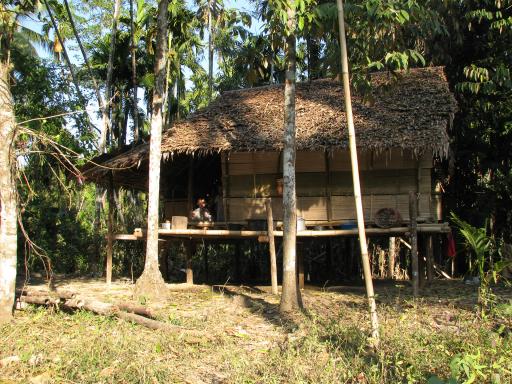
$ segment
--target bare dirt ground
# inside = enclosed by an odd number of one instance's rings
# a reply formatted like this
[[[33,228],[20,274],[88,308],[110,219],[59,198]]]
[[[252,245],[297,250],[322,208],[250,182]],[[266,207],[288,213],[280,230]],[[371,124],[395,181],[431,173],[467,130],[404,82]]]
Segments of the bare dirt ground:
[[[108,286],[100,279],[70,278],[56,278],[55,289],[77,292],[83,298],[113,303],[129,302],[151,306],[159,320],[177,326],[174,331],[155,331],[119,319],[92,314],[86,311],[64,312],[55,307],[47,309],[33,307],[23,311],[16,311],[13,323],[0,328],[0,383],[22,382],[41,383],[179,382],[194,383],[340,382],[357,383],[424,382],[436,375],[442,380],[452,377],[462,383],[470,380],[470,375],[475,375],[476,382],[512,382],[512,316],[506,312],[512,303],[512,289],[504,287],[496,290],[497,307],[504,306],[504,313],[482,318],[476,314],[476,288],[457,281],[437,281],[433,287],[425,289],[421,299],[412,299],[407,283],[377,282],[376,287],[382,338],[381,347],[377,352],[368,347],[369,324],[364,288],[356,286],[342,286],[329,288],[307,287],[303,292],[305,312],[283,318],[278,311],[279,298],[269,293],[269,287],[168,285],[162,303],[142,303],[132,300],[132,284],[122,281]],[[31,288],[47,288],[43,282],[36,283]]]

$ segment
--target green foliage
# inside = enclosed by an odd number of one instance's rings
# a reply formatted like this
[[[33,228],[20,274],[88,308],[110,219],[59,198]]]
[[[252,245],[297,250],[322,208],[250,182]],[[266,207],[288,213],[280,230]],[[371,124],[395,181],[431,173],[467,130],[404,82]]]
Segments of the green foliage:
[[[452,212],[451,217],[452,222],[457,226],[467,245],[474,257],[473,272],[477,273],[480,280],[479,293],[479,302],[482,316],[485,316],[487,312],[493,311],[496,304],[496,297],[492,290],[491,284],[496,284],[502,271],[510,264],[509,260],[499,260],[498,247],[493,237],[488,236],[486,227],[477,228],[462,220]]]
[[[510,76],[510,63],[512,32],[512,3],[508,1],[459,1],[439,2],[438,7],[450,36],[437,44],[437,48],[444,47],[444,51],[437,49],[433,52],[435,62],[447,64],[447,73],[456,93],[460,111],[455,119],[452,133],[454,141],[452,145],[453,157],[446,166],[445,180],[448,198],[447,203],[462,217],[470,222],[483,223],[488,217],[490,230],[495,238],[503,237],[506,242],[511,242],[512,214],[510,208],[512,204],[511,188],[512,184],[510,149],[512,142],[512,84]]]

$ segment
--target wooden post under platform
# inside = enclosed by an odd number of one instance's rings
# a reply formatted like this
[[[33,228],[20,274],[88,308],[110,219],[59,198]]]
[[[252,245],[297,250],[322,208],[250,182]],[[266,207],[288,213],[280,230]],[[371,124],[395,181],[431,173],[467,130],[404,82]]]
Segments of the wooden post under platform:
[[[271,283],[272,294],[277,295],[278,293],[277,268],[277,263],[275,243],[274,232],[274,226],[272,210],[271,200],[270,198],[266,200],[267,222],[268,228],[269,250],[270,255]]]
[[[191,239],[190,241],[188,241],[185,248],[186,248],[186,283],[192,285],[194,284],[193,272],[192,263],[192,256],[194,252],[195,244],[194,245]]]
[[[208,283],[209,281],[209,265],[208,258],[209,248],[208,244],[205,243],[203,249],[204,268],[205,270],[205,282]]]
[[[426,257],[426,263],[427,271],[426,269],[428,283],[431,285],[433,281],[433,277],[434,273],[433,274],[434,264],[434,257],[433,251],[434,253],[433,240],[433,236],[430,234],[426,236],[426,253],[425,251]]]
[[[297,243],[296,248],[296,254],[298,277],[298,285],[299,289],[304,289],[305,284],[304,273],[304,260],[303,243]]]
[[[113,176],[111,171],[109,174],[109,184],[107,192],[108,194],[108,205],[107,232],[107,247],[106,270],[106,282],[109,286],[112,281],[112,275],[113,253],[113,242],[114,232],[113,228],[114,224],[114,206],[115,204],[114,197]]]
[[[395,267],[396,253],[397,255],[396,249],[397,251],[396,242],[396,237],[390,237],[389,239],[388,260],[388,278],[393,279],[394,279],[395,275],[394,274]]]
[[[170,241],[160,240],[159,243],[159,264],[160,270],[164,279],[164,280],[168,280],[168,261],[169,247]]]
[[[425,250],[426,250],[424,238],[423,236],[419,236],[418,241],[418,266],[419,288],[422,289],[425,287],[426,281],[426,265]]]
[[[412,277],[413,296],[417,297],[419,293],[419,282],[418,249],[417,222],[417,194],[411,191],[409,194],[409,213],[410,227],[411,249],[411,255]]]
[[[235,243],[234,263],[235,265],[235,274],[234,278],[237,283],[241,283],[241,275],[240,262],[242,251],[241,242],[242,241],[238,240]]]

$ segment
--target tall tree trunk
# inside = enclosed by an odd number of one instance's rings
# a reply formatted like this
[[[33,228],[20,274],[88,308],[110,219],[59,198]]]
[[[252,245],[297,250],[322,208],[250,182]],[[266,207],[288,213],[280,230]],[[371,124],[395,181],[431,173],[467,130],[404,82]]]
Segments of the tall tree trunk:
[[[44,3],[51,20],[52,25],[55,31],[55,33],[62,48],[65,60],[71,75],[73,83],[76,89],[78,95],[83,103],[85,103],[85,100],[79,87],[79,85],[71,63],[71,62],[67,53],[67,49],[65,48],[64,41],[62,37],[58,28],[58,25],[55,19],[52,11],[47,1],[44,0]]]
[[[113,72],[113,64],[115,53],[115,49],[117,29],[120,12],[120,8],[121,0],[115,0],[113,21],[111,31],[111,36],[109,56],[107,71],[107,77],[105,87],[105,105],[102,111],[102,125],[100,137],[99,148],[100,153],[104,153],[107,146],[107,136],[109,128],[111,124],[109,117],[109,112],[111,101],[111,87]]]
[[[168,127],[170,113],[171,111],[171,103],[172,97],[170,89],[171,85],[170,72],[171,74],[170,67],[171,62],[168,58],[166,66],[166,77],[164,98],[163,105],[163,123],[165,127]],[[169,57],[169,54],[172,47],[173,34],[171,30],[168,34],[168,43],[166,55]]]
[[[17,213],[15,187],[12,172],[12,167],[14,160],[15,122],[9,80],[9,63],[2,60],[0,64],[0,144],[0,188],[0,324],[11,319],[15,295],[17,248]]]
[[[282,293],[280,307],[280,312],[288,312],[302,308],[301,294],[298,285],[296,271],[296,233],[297,229],[296,196],[295,164],[296,154],[295,145],[296,137],[295,114],[296,60],[296,43],[295,30],[296,26],[294,2],[289,2],[288,15],[288,35],[286,41],[287,68],[284,95],[285,108],[284,117],[283,177],[284,181],[283,206],[284,210],[283,257],[283,272]]]
[[[98,104],[101,112],[105,108],[103,99],[102,98],[97,81],[92,71],[92,69],[88,60],[87,55],[82,43],[74,22],[74,20],[67,0],[64,0],[64,3],[71,26],[76,40],[79,46],[82,56],[92,80]]]
[[[361,258],[369,307],[371,322],[373,345],[378,348],[379,340],[379,325],[370,264],[367,247],[365,227],[360,184],[355,130],[353,118],[348,66],[348,58],[345,31],[343,5],[342,0],[337,0],[341,62],[345,104],[347,124],[349,136],[349,142],[353,183],[359,239],[361,252]]]
[[[161,140],[163,120],[162,111],[166,77],[166,64],[167,26],[168,0],[160,0],[158,10],[158,28],[156,45],[155,66],[155,86],[153,94],[153,111],[151,125],[149,169],[148,220],[146,256],[145,265],[143,273],[136,283],[135,292],[136,296],[143,296],[155,299],[161,296],[165,289],[165,284],[159,268],[158,241],[159,213],[160,168],[161,158]]]
[[[208,54],[209,52],[208,61],[209,68],[208,75],[208,101],[211,102],[213,95],[213,68],[214,52],[213,33],[214,33],[212,12],[215,5],[215,0],[208,0],[208,36],[209,34],[208,43]]]
[[[130,0],[130,44],[131,60],[132,82],[132,105],[133,131],[133,141],[135,145],[139,140],[138,113],[138,102],[137,93],[138,87],[137,83],[136,60],[135,32],[134,15],[134,0]]]

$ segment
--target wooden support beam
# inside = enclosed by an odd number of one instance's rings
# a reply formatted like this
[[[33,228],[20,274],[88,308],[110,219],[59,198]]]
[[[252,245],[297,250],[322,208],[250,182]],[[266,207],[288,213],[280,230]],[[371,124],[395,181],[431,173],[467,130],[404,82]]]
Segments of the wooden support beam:
[[[241,275],[240,262],[242,251],[241,247],[241,243],[240,241],[236,241],[235,246],[235,252],[234,256],[235,260],[235,281],[238,283],[242,282],[241,281]]]
[[[168,266],[167,262],[168,252],[168,242],[166,241],[159,241],[159,264],[160,270],[165,281],[168,277]]]
[[[193,243],[190,239],[190,241],[188,241],[185,248],[186,248],[186,255],[185,253],[186,259],[186,283],[192,285],[194,284],[193,272],[192,263],[192,256],[194,252],[193,250],[194,246],[193,247]]]
[[[189,160],[188,178],[187,183],[187,217],[193,209],[194,207],[193,189],[194,173],[194,158],[191,156]]]
[[[209,281],[209,264],[208,260],[209,252],[209,245],[205,243],[204,242],[203,253],[203,257],[205,273],[205,282],[208,283]]]
[[[434,262],[433,253],[433,236],[430,234],[426,236],[426,245],[425,243],[426,249],[426,256],[427,278],[429,285],[431,285],[433,281]]]
[[[425,250],[426,250],[423,236],[422,236],[418,238],[418,276],[419,286],[420,290],[424,288],[425,287],[426,279],[426,263]]]
[[[396,237],[391,237],[389,238],[388,259],[388,276],[390,279],[394,279],[395,262],[397,253],[396,241]]]
[[[303,248],[304,244],[302,243],[298,243],[296,249],[297,261],[298,281],[298,285],[299,289],[304,289],[305,284],[304,273],[304,255]]]
[[[277,295],[278,293],[277,268],[277,263],[275,243],[274,232],[274,224],[273,219],[271,199],[270,198],[266,200],[267,223],[268,227],[269,251],[270,255],[271,279],[272,294]]]
[[[113,175],[111,170],[109,176],[109,185],[107,190],[108,196],[108,206],[107,241],[107,248],[106,271],[106,282],[109,286],[112,281],[112,274],[113,252],[113,236],[114,228],[113,230],[114,222],[114,207],[115,203],[114,196]]]
[[[409,207],[410,227],[411,249],[411,255],[412,277],[413,296],[417,297],[419,293],[419,277],[418,254],[418,248],[417,213],[417,194],[411,191],[409,194]]]

